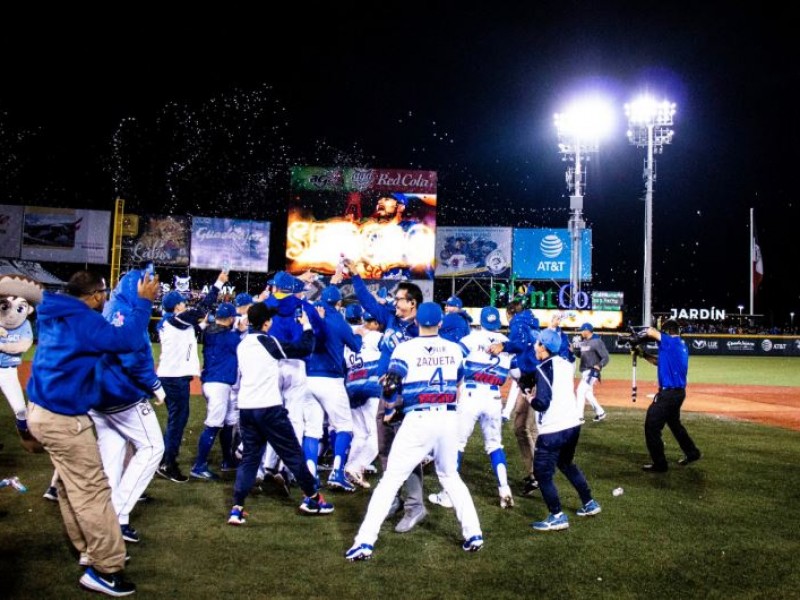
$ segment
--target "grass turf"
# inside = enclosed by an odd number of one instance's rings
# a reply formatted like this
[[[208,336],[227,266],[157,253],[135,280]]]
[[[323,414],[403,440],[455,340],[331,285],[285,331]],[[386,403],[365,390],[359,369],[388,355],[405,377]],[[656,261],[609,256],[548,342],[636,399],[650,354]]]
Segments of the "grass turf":
[[[471,438],[462,473],[474,497],[486,539],[485,550],[471,556],[460,549],[461,533],[452,511],[429,505],[429,518],[410,534],[395,534],[392,521],[385,524],[372,561],[348,565],[343,559],[364,514],[370,493],[361,491],[353,495],[325,493],[337,508],[329,517],[303,517],[296,512],[302,494],[294,487],[290,500],[269,489],[247,500],[248,524],[238,529],[226,525],[233,480],[177,484],[156,478],[148,490],[155,501],[137,506],[131,518],[143,541],[128,548],[132,558],[126,573],[149,598],[288,597],[477,598],[512,598],[533,594],[556,598],[604,597],[609,598],[717,598],[798,597],[800,571],[794,567],[799,548],[800,511],[798,502],[800,449],[796,432],[688,413],[683,418],[705,456],[700,462],[659,475],[643,474],[638,467],[645,461],[641,411],[612,409],[609,421],[584,426],[577,457],[603,509],[599,516],[581,519],[574,515],[580,501],[561,475],[556,478],[571,525],[568,531],[543,533],[530,531],[529,523],[547,515],[541,497],[516,498],[517,506],[509,512],[499,509],[495,484],[478,432]],[[4,598],[85,597],[76,584],[81,571],[64,535],[58,506],[41,498],[52,472],[48,457],[27,455],[15,444],[10,410],[0,416],[5,448],[0,454],[0,476],[18,475],[31,490],[21,495],[8,488],[0,490],[0,572]],[[202,398],[194,397],[183,449],[185,471],[194,452],[204,413]],[[510,429],[505,432],[512,484],[524,474]],[[676,460],[681,453],[666,431],[668,457]],[[429,467],[426,479],[426,494],[440,489]],[[623,486],[624,495],[613,498],[611,490]],[[220,462],[215,449],[211,464]]]

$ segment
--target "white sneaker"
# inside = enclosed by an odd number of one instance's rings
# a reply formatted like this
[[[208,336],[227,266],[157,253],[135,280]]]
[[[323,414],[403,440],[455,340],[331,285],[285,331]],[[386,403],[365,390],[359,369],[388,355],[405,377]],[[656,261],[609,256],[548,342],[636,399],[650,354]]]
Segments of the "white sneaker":
[[[446,491],[442,490],[442,491],[436,494],[430,494],[428,497],[429,502],[446,508],[453,508],[453,504]]]

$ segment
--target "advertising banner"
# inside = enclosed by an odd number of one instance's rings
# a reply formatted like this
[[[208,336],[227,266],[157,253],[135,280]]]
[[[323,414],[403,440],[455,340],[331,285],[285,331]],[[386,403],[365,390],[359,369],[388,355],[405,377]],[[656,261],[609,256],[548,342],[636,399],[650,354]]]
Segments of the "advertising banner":
[[[270,223],[266,222],[204,217],[192,217],[192,223],[190,263],[191,268],[219,270],[224,265],[233,271],[254,272],[265,272],[269,270],[268,263],[270,232]]]
[[[784,336],[750,335],[726,335],[722,334],[712,335],[686,334],[682,336],[687,345],[690,355],[743,356],[800,356],[800,338]],[[610,352],[629,352],[628,347],[619,342],[616,335],[602,335],[603,339]],[[658,348],[656,342],[648,342],[646,349],[649,354],[657,354]]]
[[[152,262],[157,266],[172,266],[189,267],[190,217],[162,216],[140,216],[140,236],[123,239],[123,259],[125,264],[135,266],[148,262]]]
[[[518,278],[539,280],[570,281],[572,241],[568,229],[515,229],[513,233],[513,270]],[[582,231],[581,248],[581,280],[586,282],[591,281],[591,259],[592,233],[589,228]]]
[[[512,241],[512,228],[472,227],[438,227],[436,235],[436,261],[435,276],[440,277],[466,277],[487,278],[491,277],[506,278],[511,275]]]
[[[24,211],[23,236],[20,257],[26,260],[40,261],[103,264],[108,262],[111,212],[105,211],[27,206]]]
[[[433,279],[437,195],[435,173],[427,171],[333,169],[308,167],[292,169],[293,190],[289,207],[286,256],[287,271],[298,274],[310,269],[327,276],[335,274],[343,256],[353,260],[361,276],[367,279]]]
[[[10,258],[19,258],[20,254],[24,208],[23,206],[9,205],[0,205],[0,256]]]

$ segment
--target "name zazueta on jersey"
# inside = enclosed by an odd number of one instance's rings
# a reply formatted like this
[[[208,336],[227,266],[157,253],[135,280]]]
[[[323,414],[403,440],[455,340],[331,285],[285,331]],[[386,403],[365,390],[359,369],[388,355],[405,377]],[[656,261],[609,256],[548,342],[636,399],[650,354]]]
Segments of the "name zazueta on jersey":
[[[402,395],[403,399],[403,412],[408,412],[425,405],[455,403],[457,396],[457,386],[463,375],[462,360],[463,355],[461,347],[457,344],[443,339],[438,336],[425,336],[411,339],[397,346],[392,355],[389,371],[399,374],[404,380]]]

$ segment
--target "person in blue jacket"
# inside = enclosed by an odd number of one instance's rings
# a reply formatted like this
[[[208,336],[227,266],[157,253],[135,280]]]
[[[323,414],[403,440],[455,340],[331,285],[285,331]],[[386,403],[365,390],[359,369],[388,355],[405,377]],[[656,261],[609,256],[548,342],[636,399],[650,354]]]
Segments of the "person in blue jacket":
[[[68,537],[79,553],[85,553],[90,564],[79,581],[83,587],[108,594],[125,595],[135,592],[135,585],[123,578],[126,550],[97,443],[96,431],[87,412],[100,404],[101,390],[96,364],[105,354],[134,352],[139,348],[148,324],[159,285],[157,277],[137,281],[137,301],[123,324],[117,328],[98,313],[103,308],[109,291],[104,278],[95,273],[80,270],[70,278],[63,293],[45,292],[43,301],[38,310],[38,345],[27,390],[29,400],[28,419],[30,431],[48,452],[58,474],[58,498]]]
[[[238,373],[237,348],[242,336],[233,326],[237,308],[232,303],[220,303],[215,312],[215,322],[205,330],[203,340],[203,368],[201,373],[202,391],[207,403],[207,413],[203,430],[198,440],[198,449],[196,458],[190,472],[190,477],[206,480],[215,480],[219,478],[208,466],[208,456],[219,433],[222,452],[222,470],[235,470],[232,448],[233,430],[238,421],[237,411],[232,396],[232,387],[237,381]]]
[[[344,354],[345,346],[356,353],[361,350],[362,342],[361,337],[356,334],[338,310],[342,296],[337,286],[328,286],[322,291],[321,300],[324,305],[324,330],[306,364],[309,392],[320,404],[327,414],[330,426],[336,433],[334,444],[334,458],[331,473],[327,483],[329,487],[353,493],[356,489],[347,478],[344,469],[353,435],[353,424],[349,401],[344,380],[346,369]]]
[[[445,339],[458,343],[463,338],[470,334],[472,319],[468,313],[463,310],[463,301],[457,296],[452,296],[445,302],[444,311],[444,317],[438,334]]]

